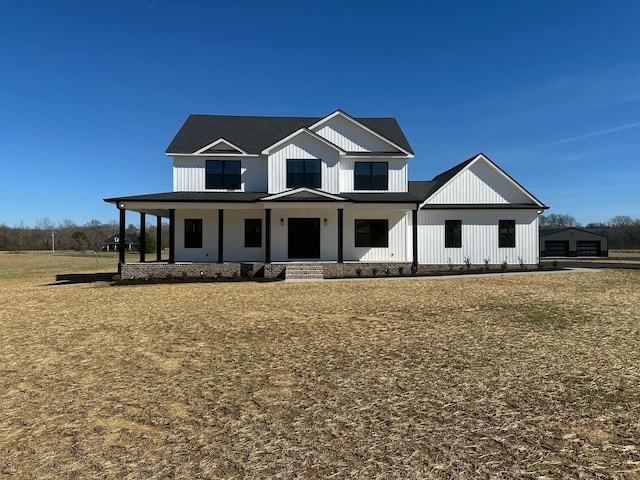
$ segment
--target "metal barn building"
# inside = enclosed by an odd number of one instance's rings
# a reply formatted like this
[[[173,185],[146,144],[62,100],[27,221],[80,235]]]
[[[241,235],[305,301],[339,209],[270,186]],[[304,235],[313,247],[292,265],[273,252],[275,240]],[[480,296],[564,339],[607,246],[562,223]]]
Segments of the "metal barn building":
[[[573,227],[567,227],[565,228],[541,228],[539,232],[540,234],[540,257],[608,257],[608,237],[604,235]]]

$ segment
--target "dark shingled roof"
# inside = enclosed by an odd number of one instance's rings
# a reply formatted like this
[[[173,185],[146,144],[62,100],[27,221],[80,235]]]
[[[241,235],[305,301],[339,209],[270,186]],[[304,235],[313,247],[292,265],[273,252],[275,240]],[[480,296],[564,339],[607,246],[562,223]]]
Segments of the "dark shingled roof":
[[[131,201],[150,202],[249,202],[253,202],[269,194],[266,192],[200,192],[180,191],[178,192],[171,192],[109,198],[104,200],[105,202],[114,203]]]
[[[191,114],[186,120],[166,150],[167,154],[190,154],[219,139],[223,138],[250,154],[259,154],[266,148],[276,143],[291,134],[304,127],[309,127],[325,117],[285,117],[213,115]],[[395,118],[354,118],[354,119],[405,150],[413,154],[411,147]]]

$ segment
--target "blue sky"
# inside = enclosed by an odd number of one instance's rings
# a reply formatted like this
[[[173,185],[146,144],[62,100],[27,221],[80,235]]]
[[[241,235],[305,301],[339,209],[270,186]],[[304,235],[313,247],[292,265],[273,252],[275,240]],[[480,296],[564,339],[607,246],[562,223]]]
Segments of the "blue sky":
[[[410,163],[410,180],[428,179],[481,151],[485,153],[556,213],[573,215],[582,224],[608,220],[616,214],[640,219],[640,3],[634,0],[606,1],[504,0],[427,2],[409,1],[336,1],[308,2],[157,0],[64,1],[4,0],[0,5],[0,160],[0,223],[33,225],[45,216],[57,224],[67,218],[81,225],[95,218],[105,223],[117,219],[117,210],[102,198],[172,190],[171,160],[163,152],[189,113],[248,115],[324,116],[339,108],[354,116],[396,116],[417,155]]]

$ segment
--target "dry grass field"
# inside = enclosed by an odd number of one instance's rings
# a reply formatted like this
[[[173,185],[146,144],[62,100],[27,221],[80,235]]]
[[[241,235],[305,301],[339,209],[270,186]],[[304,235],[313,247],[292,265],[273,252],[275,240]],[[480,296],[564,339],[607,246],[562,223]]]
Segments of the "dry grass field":
[[[640,271],[607,270],[595,273],[535,274],[437,280],[384,280],[305,283],[220,283],[170,284],[113,287],[106,283],[55,284],[57,274],[115,271],[116,258],[0,253],[0,478],[410,478],[463,479],[492,478],[640,478]]]

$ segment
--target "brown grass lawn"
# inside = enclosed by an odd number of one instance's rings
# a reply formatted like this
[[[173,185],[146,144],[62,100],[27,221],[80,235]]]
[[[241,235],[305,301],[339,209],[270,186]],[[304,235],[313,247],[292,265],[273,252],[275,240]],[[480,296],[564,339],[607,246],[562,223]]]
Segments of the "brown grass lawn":
[[[53,285],[57,274],[115,271],[115,257],[82,257],[0,253],[0,477],[38,478],[640,478],[640,271],[618,271],[426,280],[295,283],[228,283],[172,284],[113,287],[105,283]]]

